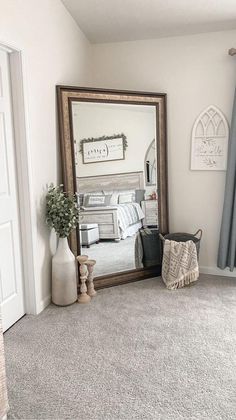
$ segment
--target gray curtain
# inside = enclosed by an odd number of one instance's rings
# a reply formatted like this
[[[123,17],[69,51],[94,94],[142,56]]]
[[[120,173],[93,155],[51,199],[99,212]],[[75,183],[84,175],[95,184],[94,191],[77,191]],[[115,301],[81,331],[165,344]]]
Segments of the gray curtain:
[[[235,91],[234,102],[232,116],[230,134],[229,138],[228,161],[225,189],[224,203],[220,236],[217,266],[222,269],[229,267],[232,272],[236,264],[236,89]]]

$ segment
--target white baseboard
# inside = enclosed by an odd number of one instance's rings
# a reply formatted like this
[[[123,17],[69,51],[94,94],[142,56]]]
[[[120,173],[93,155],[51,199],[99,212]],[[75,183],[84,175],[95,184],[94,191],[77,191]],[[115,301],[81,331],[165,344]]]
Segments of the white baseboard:
[[[215,275],[229,277],[236,277],[236,271],[235,268],[233,272],[231,272],[228,267],[223,270],[219,269],[218,267],[200,266],[199,269],[200,273],[205,274]]]
[[[37,306],[37,314],[38,314],[44,310],[51,302],[51,295],[46,296],[44,299],[43,298]]]

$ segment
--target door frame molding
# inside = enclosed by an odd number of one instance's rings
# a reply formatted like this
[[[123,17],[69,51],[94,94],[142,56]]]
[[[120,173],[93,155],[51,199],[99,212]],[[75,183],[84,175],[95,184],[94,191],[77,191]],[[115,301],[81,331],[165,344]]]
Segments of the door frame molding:
[[[24,307],[27,314],[37,314],[36,289],[36,281],[34,260],[34,244],[36,243],[34,239],[37,233],[33,228],[36,224],[36,216],[33,210],[33,194],[31,162],[30,155],[29,126],[27,114],[26,93],[26,81],[24,69],[23,51],[0,40],[0,48],[9,54],[9,61],[12,101],[14,144],[16,156],[17,192],[18,192],[19,214],[20,226],[21,248],[23,275]]]

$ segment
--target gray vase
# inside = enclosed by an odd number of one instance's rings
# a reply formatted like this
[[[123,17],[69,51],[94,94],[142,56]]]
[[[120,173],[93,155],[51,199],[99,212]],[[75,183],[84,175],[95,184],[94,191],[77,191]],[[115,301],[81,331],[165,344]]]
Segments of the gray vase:
[[[61,306],[65,306],[69,305],[73,303],[77,300],[77,274],[76,261],[74,256],[69,247],[67,238],[59,238],[57,250],[55,254],[52,259],[52,302],[57,305]]]

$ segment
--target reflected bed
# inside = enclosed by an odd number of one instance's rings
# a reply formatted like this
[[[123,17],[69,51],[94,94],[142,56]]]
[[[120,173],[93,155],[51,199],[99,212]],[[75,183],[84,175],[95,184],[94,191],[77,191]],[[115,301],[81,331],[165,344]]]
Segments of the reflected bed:
[[[145,192],[144,187],[143,172],[134,172],[118,174],[111,174],[99,176],[83,177],[77,177],[77,183],[78,187],[81,212],[81,223],[97,223],[99,228],[99,233],[100,239],[110,239],[117,240],[124,239],[135,234],[142,226],[142,221],[145,216],[141,208],[140,204],[144,197]]]
[[[81,207],[81,222],[89,224],[93,223],[97,223],[99,228],[100,239],[113,239],[117,240],[121,239],[125,239],[130,236],[133,236],[142,226],[142,219],[144,218],[144,214],[139,204],[134,202],[134,203],[119,204],[115,206],[97,207]]]

